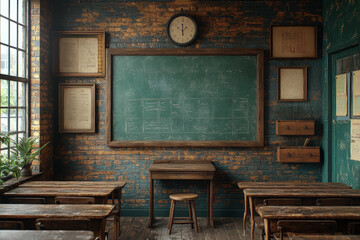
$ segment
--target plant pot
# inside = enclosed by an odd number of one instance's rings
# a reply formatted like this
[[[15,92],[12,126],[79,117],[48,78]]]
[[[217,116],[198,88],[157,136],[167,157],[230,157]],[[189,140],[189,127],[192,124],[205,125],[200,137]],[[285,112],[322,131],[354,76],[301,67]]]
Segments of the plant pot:
[[[31,165],[27,165],[29,166],[25,166],[21,171],[21,177],[27,177],[32,176],[32,174]]]

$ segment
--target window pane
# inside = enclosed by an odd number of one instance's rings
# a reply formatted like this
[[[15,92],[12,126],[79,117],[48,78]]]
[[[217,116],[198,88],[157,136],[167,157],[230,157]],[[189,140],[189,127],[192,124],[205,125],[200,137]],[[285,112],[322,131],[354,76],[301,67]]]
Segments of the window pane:
[[[10,45],[14,47],[17,47],[17,24],[13,22],[10,22]]]
[[[19,89],[18,94],[19,94],[18,105],[20,107],[25,107],[26,105],[25,100],[26,98],[25,83],[19,82],[19,86],[18,84]]]
[[[9,114],[8,109],[1,109],[1,132],[9,132],[8,120],[8,116]]]
[[[6,19],[2,17],[0,17],[0,27],[1,31],[0,38],[0,42],[5,43],[3,44],[8,44],[9,40],[8,37],[9,39],[9,20]],[[4,0],[0,0],[2,1]]]
[[[0,50],[1,71],[0,69],[1,74],[9,75],[9,48],[7,46],[1,45]]]
[[[25,78],[25,53],[22,51],[18,51],[18,69],[19,67],[18,72],[18,76],[21,77]]]
[[[25,0],[19,0],[19,6],[18,4],[19,12],[18,18],[19,16],[18,22],[22,24],[25,24],[25,12],[26,14],[25,9],[26,5],[25,4]]]
[[[19,30],[18,35],[19,39],[18,40],[18,47],[21,49],[25,49],[25,27],[18,25],[18,32]]]
[[[7,80],[1,80],[0,84],[1,86],[1,107],[8,107],[9,95],[9,85],[8,87],[9,81]]]
[[[16,111],[17,113],[16,109],[10,109],[10,132],[14,132],[17,131],[17,120]]]
[[[17,0],[10,0],[10,19],[17,21]]]
[[[6,17],[10,16],[9,15],[9,11],[8,0],[0,0],[1,2],[0,7],[0,11],[1,15],[2,15]]]
[[[16,76],[17,74],[17,53],[16,49],[12,48],[10,48],[10,75],[12,76]]]
[[[11,134],[10,137],[11,139],[16,141],[17,137],[17,134]],[[13,144],[11,140],[10,142],[10,147],[11,147],[15,146],[14,142]]]
[[[6,149],[2,150],[1,149],[1,154],[2,154],[7,157],[8,157],[8,150]]]
[[[17,82],[15,81],[10,81],[10,107],[16,107],[17,105]]]
[[[26,123],[25,109],[19,109],[18,112],[19,116],[18,114],[18,131],[25,131],[25,121]]]

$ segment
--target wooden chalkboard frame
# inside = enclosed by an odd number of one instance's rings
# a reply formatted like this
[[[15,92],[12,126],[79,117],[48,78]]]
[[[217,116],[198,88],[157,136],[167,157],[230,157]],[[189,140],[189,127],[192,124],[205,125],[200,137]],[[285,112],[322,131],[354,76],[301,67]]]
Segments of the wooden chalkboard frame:
[[[260,49],[107,49],[107,55],[106,80],[107,84],[106,88],[107,92],[106,113],[106,142],[108,147],[260,147],[264,146],[264,63],[264,51]],[[112,66],[112,60],[114,56],[121,56],[121,55],[144,56],[153,56],[157,55],[162,56],[189,56],[194,55],[213,56],[219,55],[257,56],[257,135],[255,141],[116,141],[112,139],[112,79],[113,75]]]

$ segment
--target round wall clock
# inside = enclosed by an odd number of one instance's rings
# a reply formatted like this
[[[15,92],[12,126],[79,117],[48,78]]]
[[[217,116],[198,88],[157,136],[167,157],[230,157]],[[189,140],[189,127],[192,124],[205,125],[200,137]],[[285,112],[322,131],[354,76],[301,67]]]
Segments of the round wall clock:
[[[174,44],[182,46],[187,45],[188,45],[194,41],[197,35],[198,31],[197,24],[196,22],[190,15],[182,13],[180,13],[172,16],[167,23],[167,34],[170,39]]]

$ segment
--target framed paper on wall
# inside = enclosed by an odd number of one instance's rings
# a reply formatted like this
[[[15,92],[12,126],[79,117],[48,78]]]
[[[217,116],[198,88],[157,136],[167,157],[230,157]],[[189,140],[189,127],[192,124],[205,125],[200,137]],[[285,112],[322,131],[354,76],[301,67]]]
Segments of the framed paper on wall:
[[[95,132],[95,83],[86,84],[78,83],[63,83],[59,85],[59,133],[91,133]]]
[[[54,32],[53,53],[53,71],[55,76],[72,77],[105,77],[105,32],[92,32],[70,31],[65,32]]]
[[[288,101],[292,102],[299,101],[307,101],[307,67],[278,67],[278,101]]]
[[[317,58],[317,30],[316,26],[271,26],[271,58]]]

